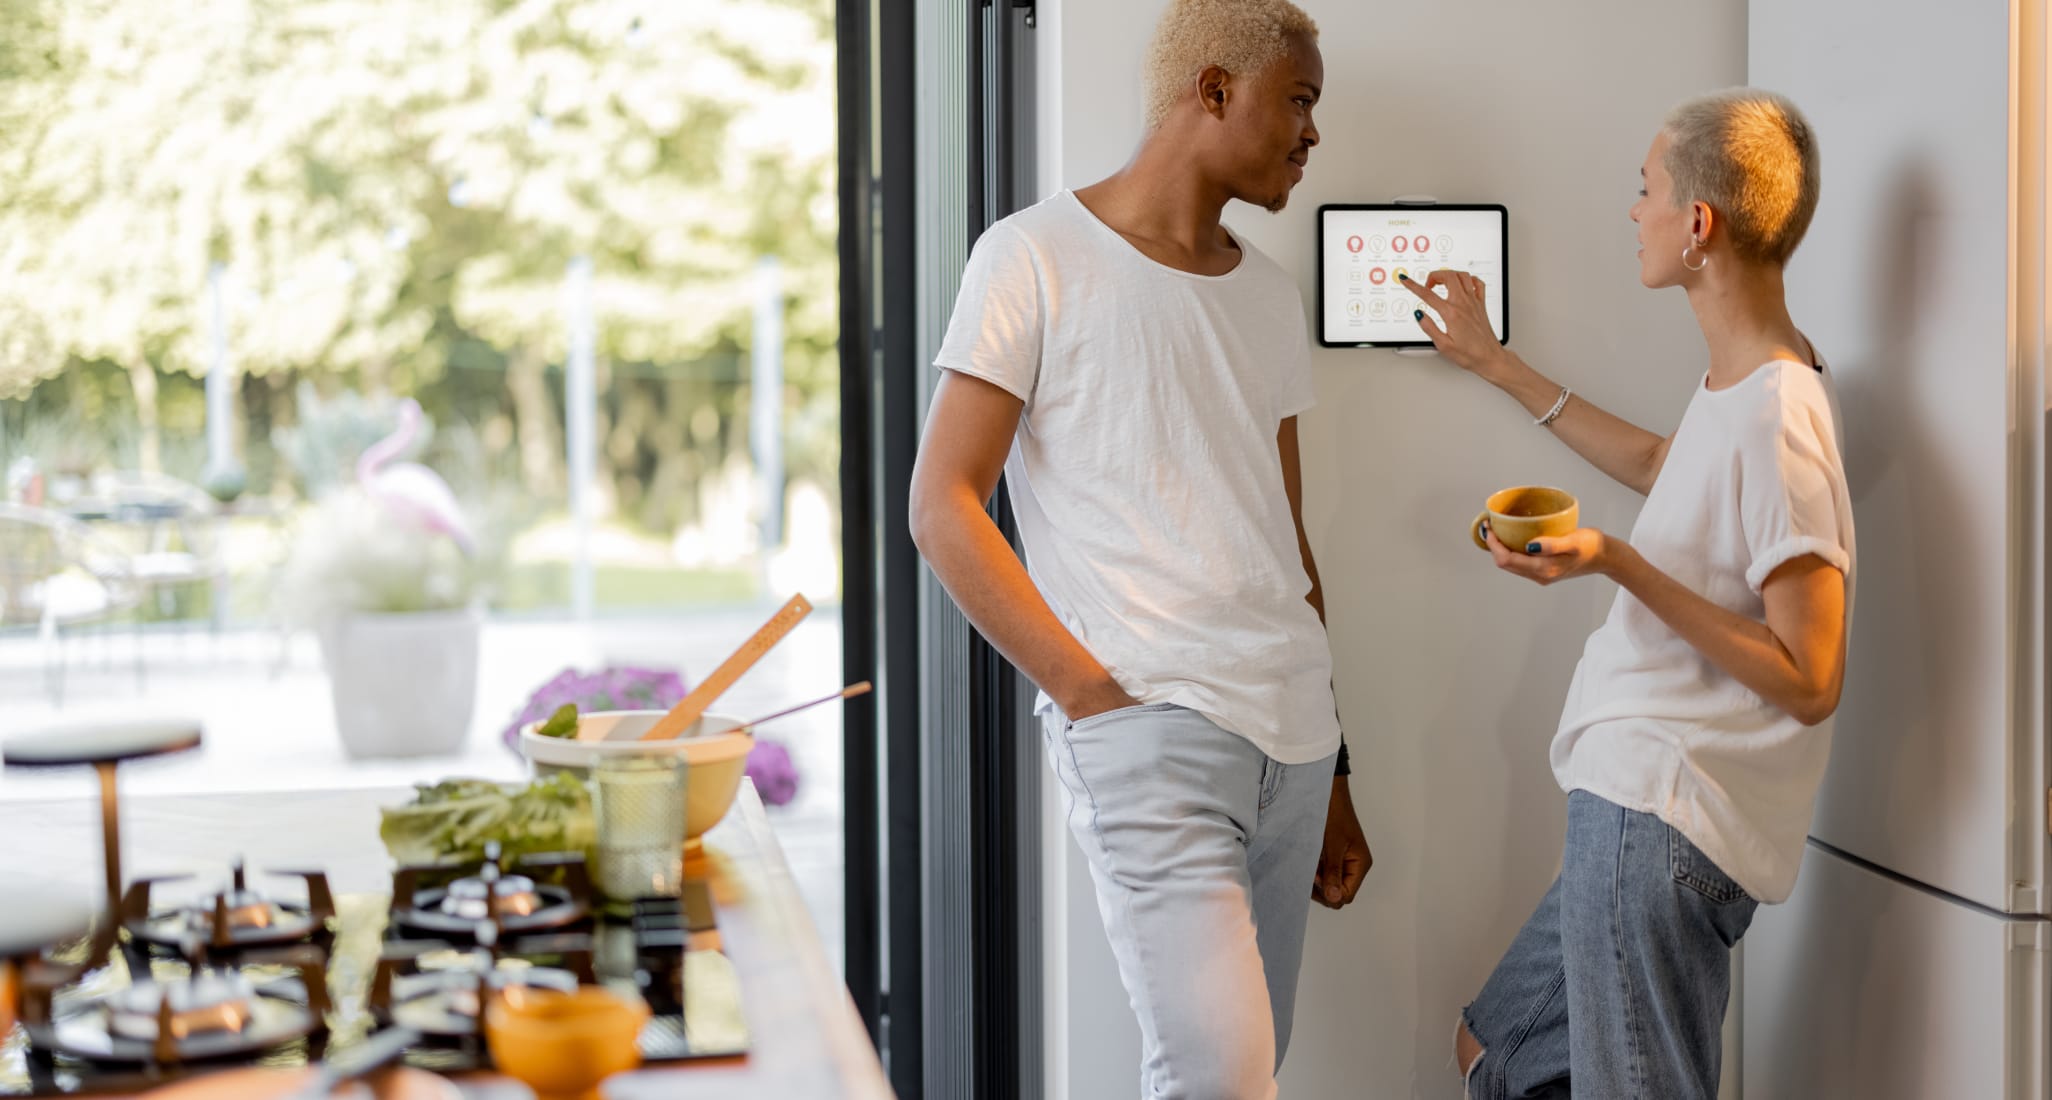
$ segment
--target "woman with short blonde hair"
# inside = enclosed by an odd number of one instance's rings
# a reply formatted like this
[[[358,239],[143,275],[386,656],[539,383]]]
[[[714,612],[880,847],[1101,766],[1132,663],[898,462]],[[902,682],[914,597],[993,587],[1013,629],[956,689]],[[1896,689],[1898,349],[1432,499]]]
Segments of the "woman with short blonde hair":
[[[1696,98],[1672,111],[1641,166],[1644,185],[1630,215],[1638,227],[1642,284],[1683,289],[1710,350],[1710,367],[1673,435],[1663,437],[1621,421],[1548,379],[1493,339],[1479,281],[1460,272],[1435,271],[1419,294],[1418,323],[1447,358],[1504,391],[1596,468],[1647,496],[1629,541],[1589,528],[1515,547],[1487,538],[1498,568],[1544,585],[1583,576],[1607,575],[1621,588],[1607,621],[1589,637],[1551,747],[1551,767],[1569,802],[1562,870],[1470,1006],[1455,1037],[1470,1097],[1716,1097],[1731,953],[1760,903],[1785,901],[1795,881],[1840,698],[1854,574],[1854,531],[1831,376],[1786,309],[1782,273],[1808,228],[1820,194],[1817,142],[1803,115],[1783,96],[1745,87]]]

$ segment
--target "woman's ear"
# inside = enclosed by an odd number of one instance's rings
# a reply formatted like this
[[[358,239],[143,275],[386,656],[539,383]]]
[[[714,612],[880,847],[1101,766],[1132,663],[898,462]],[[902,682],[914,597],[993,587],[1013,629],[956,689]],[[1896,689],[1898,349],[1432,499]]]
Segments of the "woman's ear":
[[[1692,204],[1693,214],[1692,236],[1695,241],[1708,242],[1715,227],[1716,217],[1713,209],[1703,202],[1697,201]]]

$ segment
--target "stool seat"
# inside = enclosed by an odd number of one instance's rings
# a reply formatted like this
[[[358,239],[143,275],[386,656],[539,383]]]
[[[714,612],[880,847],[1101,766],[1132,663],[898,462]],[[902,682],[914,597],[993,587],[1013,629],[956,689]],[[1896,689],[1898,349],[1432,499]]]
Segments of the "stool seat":
[[[7,883],[7,903],[0,907],[0,960],[31,955],[44,949],[86,935],[94,911],[81,894],[53,883],[31,879]]]
[[[0,741],[0,761],[8,767],[41,768],[105,764],[184,751],[200,745],[202,728],[198,721],[187,718],[132,718],[124,719],[80,720],[56,726],[48,726]]]

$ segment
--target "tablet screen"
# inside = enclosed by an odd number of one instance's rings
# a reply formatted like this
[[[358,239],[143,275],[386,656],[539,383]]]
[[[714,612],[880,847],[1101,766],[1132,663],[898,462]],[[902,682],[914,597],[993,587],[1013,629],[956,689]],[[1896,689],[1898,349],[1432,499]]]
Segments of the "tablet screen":
[[[1485,282],[1487,314],[1500,343],[1508,339],[1507,214],[1503,205],[1413,205],[1326,205],[1320,208],[1320,281],[1319,338],[1325,346],[1431,346],[1413,315],[1419,300],[1396,279],[1402,273],[1422,283],[1434,269],[1449,268],[1473,274]]]

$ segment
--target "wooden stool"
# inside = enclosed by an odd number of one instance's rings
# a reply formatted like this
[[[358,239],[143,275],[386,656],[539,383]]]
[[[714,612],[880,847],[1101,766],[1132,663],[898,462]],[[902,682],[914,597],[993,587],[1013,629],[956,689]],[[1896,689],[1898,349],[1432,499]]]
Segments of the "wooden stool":
[[[110,947],[120,926],[120,905],[124,883],[120,860],[118,793],[115,770],[122,761],[186,751],[201,744],[201,725],[194,719],[134,719],[85,721],[50,727],[0,742],[0,762],[11,768],[49,768],[91,765],[99,774],[102,815],[103,853],[107,893],[104,929],[100,936]]]

